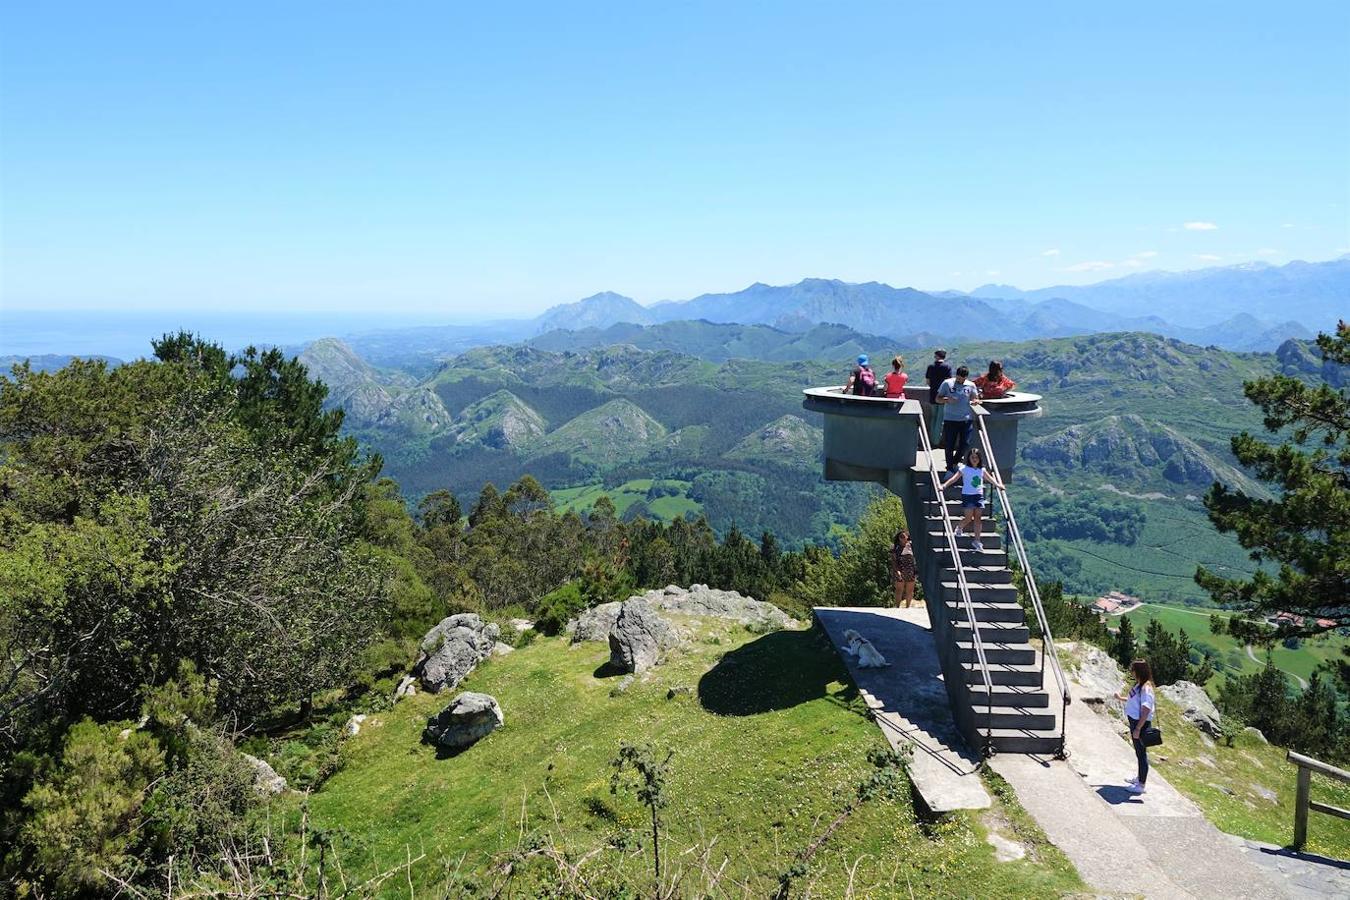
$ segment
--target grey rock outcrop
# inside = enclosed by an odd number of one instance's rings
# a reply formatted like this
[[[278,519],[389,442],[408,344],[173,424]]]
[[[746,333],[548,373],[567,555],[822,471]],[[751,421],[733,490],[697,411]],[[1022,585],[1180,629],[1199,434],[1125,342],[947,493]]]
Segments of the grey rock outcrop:
[[[678,637],[673,627],[659,615],[651,604],[641,598],[631,598],[623,602],[608,637],[611,654],[610,665],[620,671],[640,674],[658,664],[664,652],[678,643]]]
[[[1101,704],[1111,711],[1120,712],[1124,705],[1115,697],[1124,684],[1125,676],[1123,671],[1111,656],[1099,648],[1084,644],[1080,661],[1072,673],[1079,687],[1074,693],[1075,698],[1091,704]]]
[[[395,702],[406,697],[415,696],[417,692],[417,679],[412,675],[406,675],[400,681],[395,691],[394,696]]]
[[[257,793],[263,796],[270,796],[279,794],[287,789],[287,780],[278,774],[266,761],[247,754],[241,754],[244,760],[254,770],[254,788]]]
[[[673,585],[632,596],[630,600],[642,600],[659,611],[687,615],[721,618],[737,622],[757,630],[770,631],[796,627],[798,623],[775,605],[740,595],[734,591],[717,590],[702,584],[695,584],[687,589]],[[620,603],[614,602],[599,605],[582,613],[570,629],[573,643],[607,640],[619,613]]]
[[[494,624],[486,623],[475,613],[462,613],[445,618],[427,633],[420,644],[422,655],[414,669],[426,690],[433,692],[455,688],[483,660],[490,656],[499,636],[499,628]]]
[[[361,727],[368,717],[366,714],[357,714],[350,717],[344,726],[342,734],[346,737],[354,737],[360,733]]]
[[[1162,696],[1182,707],[1182,717],[1211,737],[1219,737],[1221,733],[1221,715],[1202,687],[1187,681],[1180,681],[1173,684],[1162,686],[1159,690]]]
[[[1267,744],[1269,743],[1262,731],[1255,727],[1251,726],[1243,727],[1243,732],[1257,739],[1260,743]]]
[[[459,695],[441,712],[429,718],[424,733],[427,740],[441,747],[456,750],[468,747],[504,724],[504,717],[498,701],[490,695],[472,692],[466,692]]]

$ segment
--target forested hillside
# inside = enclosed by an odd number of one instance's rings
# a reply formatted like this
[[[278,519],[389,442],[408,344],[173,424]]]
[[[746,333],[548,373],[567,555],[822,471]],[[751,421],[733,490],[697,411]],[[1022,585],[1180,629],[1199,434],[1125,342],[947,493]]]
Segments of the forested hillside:
[[[545,334],[529,344],[481,348],[450,358],[417,389],[433,393],[452,421],[447,428],[358,427],[352,432],[378,450],[411,497],[445,485],[462,494],[490,480],[503,485],[529,473],[551,490],[587,493],[647,478],[689,484],[683,496],[722,534],[734,524],[750,533],[772,530],[787,547],[834,540],[856,520],[874,490],[862,485],[825,483],[819,478],[820,424],[801,408],[801,388],[844,382],[851,358],[861,349],[883,366],[894,352],[883,339],[824,324],[803,332],[708,322],[671,322]],[[1042,537],[1032,549],[1043,571],[1081,594],[1122,588],[1174,603],[1203,599],[1192,578],[1196,560],[1224,572],[1249,572],[1252,564],[1233,542],[1210,529],[1198,499],[1214,480],[1260,492],[1234,464],[1227,440],[1240,429],[1260,427],[1256,411],[1241,398],[1243,381],[1279,370],[1317,368],[1304,346],[1291,341],[1277,354],[1233,353],[1136,332],[1028,342],[949,346],[954,361],[980,371],[990,358],[1001,358],[1021,388],[1043,394],[1045,415],[1023,425],[1021,462],[1014,492]],[[929,358],[925,351],[909,350],[906,367],[917,380]],[[1079,530],[1064,528],[1059,504],[1071,504]],[[1124,515],[1134,524],[1121,531],[1111,523]]]

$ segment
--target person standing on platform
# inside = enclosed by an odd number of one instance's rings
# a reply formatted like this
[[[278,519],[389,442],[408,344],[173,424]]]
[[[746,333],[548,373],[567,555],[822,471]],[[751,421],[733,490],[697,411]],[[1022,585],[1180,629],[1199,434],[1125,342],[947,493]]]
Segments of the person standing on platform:
[[[891,568],[896,608],[908,608],[913,603],[916,578],[916,564],[908,531],[900,530],[894,536],[890,552]]]
[[[944,411],[942,405],[938,405],[937,398],[940,387],[948,379],[953,377],[952,367],[946,361],[947,352],[942,348],[934,351],[934,361],[927,367],[926,377],[929,388],[929,401],[933,417],[932,430],[930,438],[938,447],[942,447],[942,426],[944,419]]]
[[[903,371],[905,362],[902,356],[897,355],[891,360],[892,371],[884,377],[885,389],[885,396],[890,399],[904,399],[905,395],[904,389],[909,376]]]
[[[978,389],[968,380],[969,372],[968,367],[962,366],[957,369],[954,377],[943,382],[937,391],[936,402],[942,411],[942,446],[945,451],[945,472],[953,472],[957,463],[971,444],[974,414],[973,405],[981,402]]]
[[[979,376],[973,381],[980,392],[982,398],[990,400],[1003,398],[1016,387],[1016,383],[1005,374],[1002,362],[998,360],[990,360],[987,374]]]

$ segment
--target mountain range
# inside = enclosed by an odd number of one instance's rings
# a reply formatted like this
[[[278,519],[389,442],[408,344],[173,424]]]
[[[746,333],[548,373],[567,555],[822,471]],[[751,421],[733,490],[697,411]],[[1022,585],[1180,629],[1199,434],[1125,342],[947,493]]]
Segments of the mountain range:
[[[812,277],[790,285],[753,284],[743,290],[645,306],[628,297],[608,291],[552,307],[534,319],[502,320],[479,324],[391,329],[351,335],[346,339],[361,356],[375,365],[396,366],[425,375],[435,370],[438,361],[478,346],[525,341],[547,348],[600,346],[633,337],[679,349],[678,322],[760,327],[728,335],[726,353],[758,356],[761,345],[786,342],[772,333],[808,335],[807,343],[819,342],[823,335],[811,333],[823,325],[842,326],[869,337],[868,347],[920,347],[983,339],[995,334],[1006,340],[1028,340],[1108,332],[1147,332],[1200,345],[1243,351],[1271,351],[1290,338],[1305,340],[1343,314],[1350,296],[1350,256],[1324,262],[1293,262],[1283,266],[1252,264],[1179,273],[1147,272],[1086,286],[1065,285],[1026,291],[1004,285],[987,285],[968,293],[956,291],[928,292],[876,282],[856,283]],[[651,332],[639,332],[636,327],[671,327]]]

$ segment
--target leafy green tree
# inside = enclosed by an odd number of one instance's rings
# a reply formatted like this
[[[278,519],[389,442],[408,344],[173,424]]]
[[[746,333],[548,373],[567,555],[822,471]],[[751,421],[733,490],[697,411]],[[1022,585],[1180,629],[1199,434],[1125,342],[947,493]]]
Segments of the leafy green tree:
[[[418,504],[418,514],[424,528],[452,527],[457,529],[463,514],[459,501],[451,491],[442,489],[426,495]]]
[[[895,532],[905,527],[903,506],[898,498],[888,494],[874,498],[855,530],[844,538],[842,551],[839,556],[820,555],[807,565],[804,580],[797,592],[808,605],[884,606],[892,604],[889,554]]]
[[[1210,519],[1221,532],[1234,533],[1256,562],[1278,566],[1274,573],[1263,567],[1249,578],[1228,578],[1200,567],[1194,577],[1218,602],[1258,618],[1285,611],[1301,617],[1301,622],[1289,621],[1274,634],[1260,628],[1238,636],[1253,641],[1294,634],[1311,635],[1350,624],[1350,520],[1350,395],[1327,382],[1325,366],[1322,384],[1313,385],[1283,373],[1244,384],[1246,397],[1262,409],[1266,430],[1283,438],[1277,442],[1263,441],[1245,432],[1231,440],[1236,459],[1278,490],[1275,499],[1254,497],[1216,483],[1204,498]],[[1350,326],[1341,320],[1334,334],[1320,334],[1316,340],[1326,367],[1350,366]],[[1229,628],[1237,628],[1240,620],[1234,619]]]

